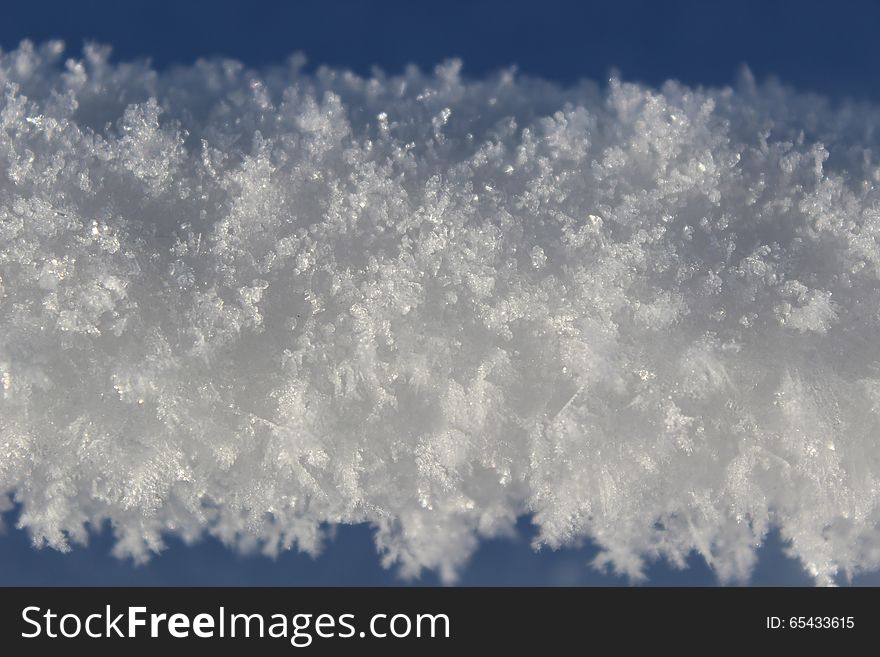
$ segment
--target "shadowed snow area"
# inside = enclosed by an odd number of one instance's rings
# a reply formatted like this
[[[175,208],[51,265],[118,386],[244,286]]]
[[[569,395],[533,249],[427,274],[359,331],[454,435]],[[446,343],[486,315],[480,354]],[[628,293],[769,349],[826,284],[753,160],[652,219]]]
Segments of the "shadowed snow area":
[[[880,215],[879,107],[867,104],[837,104],[743,75],[735,88],[693,89],[669,82],[659,90],[614,80],[605,88],[587,82],[568,88],[505,71],[483,80],[462,79],[458,63],[367,79],[330,68],[304,74],[301,59],[256,72],[226,59],[155,72],[145,63],[110,63],[106,49],[87,47],[83,61],[64,60],[61,43],[25,44],[0,58],[0,510],[21,504],[18,522],[40,543],[64,550],[109,519],[119,555],[145,560],[172,534],[189,542],[206,533],[244,549],[318,551],[328,525],[369,523],[384,563],[411,577],[427,567],[452,582],[483,538],[508,535],[523,514],[532,514],[539,546],[568,546],[589,538],[602,548],[594,563],[639,581],[657,556],[682,566],[696,550],[724,582],[747,580],[764,537],[775,528],[819,585],[880,567]]]

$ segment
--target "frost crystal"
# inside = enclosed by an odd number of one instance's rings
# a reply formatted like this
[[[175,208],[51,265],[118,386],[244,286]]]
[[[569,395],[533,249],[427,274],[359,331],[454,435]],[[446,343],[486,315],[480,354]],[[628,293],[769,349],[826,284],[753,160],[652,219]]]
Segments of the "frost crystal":
[[[880,171],[880,107],[826,101],[743,75],[735,89],[692,89],[670,82],[659,90],[612,80],[606,91],[587,82],[570,89],[506,72],[478,82],[461,79],[458,64],[367,79],[326,67],[305,75],[300,58],[258,73],[232,61],[204,61],[158,74],[143,63],[110,64],[107,50],[95,46],[61,66],[62,45],[25,43],[0,57],[0,507],[15,499],[34,542],[62,549],[88,538],[88,527],[111,521],[120,555],[146,559],[172,533],[192,541],[207,532],[242,548],[319,550],[326,525],[370,522],[385,562],[408,576],[430,567],[450,581],[482,538],[510,532],[518,515],[533,514],[541,545],[562,546],[589,537],[603,548],[597,564],[640,579],[647,557],[682,564],[695,549],[725,581],[747,578],[764,535],[775,526],[819,584],[880,566]]]

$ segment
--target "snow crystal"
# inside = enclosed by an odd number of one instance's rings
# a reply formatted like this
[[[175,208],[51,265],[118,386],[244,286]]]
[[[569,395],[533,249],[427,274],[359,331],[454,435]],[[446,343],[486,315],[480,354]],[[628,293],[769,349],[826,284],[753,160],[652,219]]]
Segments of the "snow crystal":
[[[0,510],[14,500],[35,543],[63,550],[87,540],[91,527],[111,522],[119,555],[145,560],[173,533],[191,542],[208,533],[243,549],[318,551],[328,526],[370,522],[384,562],[410,577],[428,567],[451,581],[483,537],[509,534],[521,515],[530,513],[539,530],[536,547],[569,545],[589,537],[602,548],[596,563],[638,580],[651,558],[682,565],[694,550],[726,581],[746,580],[766,532],[775,527],[819,584],[880,567],[880,139],[880,107],[833,102],[743,75],[735,88],[693,89],[671,82],[658,89],[617,81],[564,88],[507,71],[480,81],[461,78],[459,63],[367,79],[328,67],[304,74],[302,57],[258,72],[222,59],[156,73],[145,63],[111,63],[108,48],[87,47],[82,60],[66,60],[60,43],[24,44],[0,59]]]

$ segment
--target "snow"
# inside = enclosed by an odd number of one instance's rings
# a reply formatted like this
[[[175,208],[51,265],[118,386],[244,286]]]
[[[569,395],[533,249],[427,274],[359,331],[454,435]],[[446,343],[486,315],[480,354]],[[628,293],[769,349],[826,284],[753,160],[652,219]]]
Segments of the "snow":
[[[301,56],[259,72],[224,59],[156,72],[143,62],[113,63],[106,47],[89,46],[82,60],[63,61],[63,44],[24,44],[0,55],[0,506],[20,505],[19,523],[41,545],[63,550],[88,540],[90,527],[112,522],[119,556],[145,560],[172,534],[192,542],[207,533],[243,550],[318,552],[329,529],[339,523],[371,523],[383,562],[412,577],[427,567],[451,582],[482,538],[510,534],[518,517],[530,513],[539,529],[536,549],[594,540],[602,550],[595,564],[639,580],[652,558],[682,565],[693,550],[702,555],[723,581],[746,581],[763,538],[775,526],[819,585],[880,567],[880,159],[880,107],[827,100],[744,74],[733,88],[689,88],[670,81],[659,89],[617,81],[564,88],[507,70],[481,81],[462,78],[460,62],[367,79],[328,67],[306,74]]]

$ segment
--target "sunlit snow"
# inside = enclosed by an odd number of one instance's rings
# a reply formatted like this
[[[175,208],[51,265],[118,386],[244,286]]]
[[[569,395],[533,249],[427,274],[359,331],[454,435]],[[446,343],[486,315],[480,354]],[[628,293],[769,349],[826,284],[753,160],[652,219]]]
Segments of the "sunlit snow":
[[[62,549],[87,540],[90,527],[111,521],[120,555],[145,560],[172,533],[193,541],[206,532],[243,549],[319,551],[326,530],[338,523],[371,523],[383,561],[409,577],[428,567],[450,582],[483,537],[507,534],[522,514],[532,514],[544,549],[592,539],[603,549],[596,563],[639,580],[647,562],[660,557],[680,566],[695,549],[726,582],[747,580],[762,538],[774,526],[820,585],[880,563],[880,106],[829,102],[744,75],[732,89],[693,89],[671,82],[658,89],[618,81],[565,88],[510,72],[469,81],[452,61],[431,72],[364,78],[332,68],[303,73],[301,57],[260,72],[218,59],[156,73],[146,63],[112,63],[105,48],[87,47],[83,61],[66,60],[61,44],[24,45],[0,56],[0,509],[20,503],[18,522],[39,543]]]

